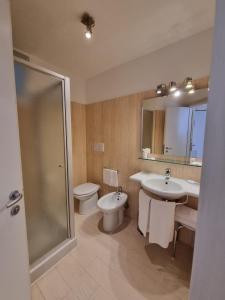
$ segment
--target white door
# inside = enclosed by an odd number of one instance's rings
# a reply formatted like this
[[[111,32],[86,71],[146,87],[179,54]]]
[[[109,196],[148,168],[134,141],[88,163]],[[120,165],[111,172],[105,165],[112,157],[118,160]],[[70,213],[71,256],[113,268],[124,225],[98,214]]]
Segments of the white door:
[[[166,111],[165,124],[164,147],[164,154],[167,155],[182,156],[186,156],[187,154],[188,145],[189,137],[188,139],[189,133],[189,127],[190,109],[185,107],[173,107],[171,108],[167,108]]]
[[[20,199],[20,194],[23,190],[22,181],[18,128],[14,76],[12,46],[11,26],[9,4],[9,0],[0,0],[0,94],[0,300],[30,300],[30,294],[29,269],[25,217],[24,202],[23,198]],[[19,191],[19,193],[14,195],[15,200],[19,200],[17,203],[7,208],[16,201],[9,199],[9,194],[14,191]]]

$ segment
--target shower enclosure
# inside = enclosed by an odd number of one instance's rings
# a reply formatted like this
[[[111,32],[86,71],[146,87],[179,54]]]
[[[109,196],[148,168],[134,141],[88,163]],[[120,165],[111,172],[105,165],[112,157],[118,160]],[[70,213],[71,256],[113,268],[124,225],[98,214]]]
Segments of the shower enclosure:
[[[31,269],[31,278],[35,279],[47,269],[75,245],[73,207],[73,200],[71,180],[71,139],[70,116],[69,79],[63,76],[23,61],[15,59],[15,74],[20,138],[24,192],[30,265]]]

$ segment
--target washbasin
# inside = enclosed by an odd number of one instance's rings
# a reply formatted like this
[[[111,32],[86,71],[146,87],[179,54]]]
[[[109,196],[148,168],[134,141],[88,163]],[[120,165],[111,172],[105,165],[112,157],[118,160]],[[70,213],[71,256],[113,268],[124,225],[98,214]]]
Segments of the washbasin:
[[[181,184],[180,184],[171,178],[167,181],[166,181],[164,177],[160,178],[149,178],[142,182],[142,187],[147,190],[165,199],[172,200],[182,198],[186,193]]]

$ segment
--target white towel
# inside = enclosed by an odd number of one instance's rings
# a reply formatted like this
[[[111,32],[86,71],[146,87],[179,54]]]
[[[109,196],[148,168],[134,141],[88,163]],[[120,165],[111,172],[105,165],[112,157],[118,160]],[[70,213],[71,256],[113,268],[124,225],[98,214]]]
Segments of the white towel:
[[[164,248],[168,248],[169,244],[173,239],[174,232],[175,210],[176,205],[175,202],[163,201],[152,199],[151,200],[150,216],[149,229],[149,243],[155,243],[159,245]]]
[[[147,231],[148,233],[149,223],[150,204],[151,198],[147,195],[146,195],[142,189],[140,189],[139,194],[139,213],[138,222],[138,226],[140,230],[146,238]]]
[[[116,170],[108,169],[104,168],[103,171],[103,183],[113,187],[118,187],[118,171]]]

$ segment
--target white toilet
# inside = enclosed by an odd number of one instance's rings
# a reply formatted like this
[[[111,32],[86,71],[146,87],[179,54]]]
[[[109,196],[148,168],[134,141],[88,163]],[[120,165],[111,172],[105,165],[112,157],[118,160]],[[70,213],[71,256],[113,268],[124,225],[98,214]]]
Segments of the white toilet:
[[[75,187],[73,191],[74,198],[78,199],[79,201],[79,213],[82,214],[88,214],[92,212],[97,209],[98,193],[97,193],[100,187],[99,185],[91,183],[85,183]]]
[[[124,216],[124,206],[127,200],[127,195],[126,193],[122,193],[112,192],[114,193],[109,193],[105,195],[98,200],[97,204],[99,208],[103,213],[103,227],[104,231],[108,232],[112,232],[115,230],[122,224]]]

